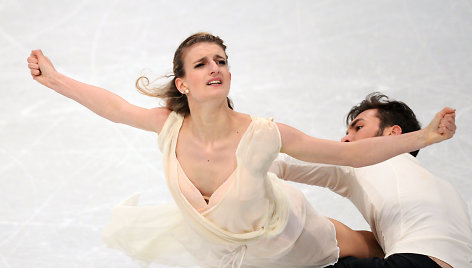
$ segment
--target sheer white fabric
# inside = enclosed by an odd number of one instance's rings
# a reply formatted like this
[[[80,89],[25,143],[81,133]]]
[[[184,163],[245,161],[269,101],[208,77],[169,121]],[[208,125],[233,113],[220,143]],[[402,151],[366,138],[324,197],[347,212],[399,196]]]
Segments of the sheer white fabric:
[[[175,152],[178,135],[184,118],[171,112],[159,136],[159,145],[163,155],[165,172],[168,186],[177,206],[145,207],[135,207],[135,198],[114,210],[111,223],[105,228],[104,239],[108,246],[122,250],[135,259],[145,264],[151,262],[184,265],[200,265],[206,267],[305,267],[325,266],[336,262],[339,255],[334,227],[327,218],[316,213],[310,206],[300,191],[287,184],[268,171],[269,167],[280,151],[280,136],[276,124],[269,119],[253,118],[250,125],[242,137],[236,152],[237,166],[234,179],[230,184],[223,197],[216,205],[201,213],[190,204],[180,190],[178,181],[179,167]]]
[[[425,169],[419,164],[418,160],[409,154],[403,154],[378,164],[361,168],[357,168],[323,165],[303,162],[287,157],[281,157],[276,160],[270,170],[282,178],[298,182],[325,187],[351,200],[362,214],[371,227],[373,232],[387,257],[396,253],[416,253],[434,257],[446,262],[454,267],[472,267],[472,229],[466,205],[452,185],[447,181],[437,177]]]

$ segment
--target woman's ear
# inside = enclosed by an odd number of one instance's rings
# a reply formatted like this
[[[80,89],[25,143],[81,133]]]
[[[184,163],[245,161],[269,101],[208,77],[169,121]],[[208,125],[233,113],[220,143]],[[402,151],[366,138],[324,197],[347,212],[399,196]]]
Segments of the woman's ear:
[[[176,78],[175,81],[175,85],[178,90],[183,94],[184,94],[185,90],[188,89],[185,85],[185,83],[183,79],[181,78]]]

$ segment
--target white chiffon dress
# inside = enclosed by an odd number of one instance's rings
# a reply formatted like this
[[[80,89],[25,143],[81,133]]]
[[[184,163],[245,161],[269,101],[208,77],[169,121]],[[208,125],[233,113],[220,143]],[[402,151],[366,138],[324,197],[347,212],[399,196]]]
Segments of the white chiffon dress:
[[[334,226],[327,218],[314,211],[301,192],[269,172],[269,167],[280,152],[281,142],[277,125],[270,119],[252,117],[252,121],[240,141],[236,151],[237,167],[227,180],[214,193],[207,205],[200,193],[186,176],[177,159],[175,151],[179,133],[183,120],[182,115],[172,112],[167,119],[159,136],[159,147],[163,154],[164,168],[168,187],[176,203],[157,206],[137,206],[139,195],[131,197],[112,210],[112,218],[103,231],[103,239],[109,247],[121,250],[143,266],[153,263],[184,266],[221,267],[322,267],[335,263],[339,256]]]

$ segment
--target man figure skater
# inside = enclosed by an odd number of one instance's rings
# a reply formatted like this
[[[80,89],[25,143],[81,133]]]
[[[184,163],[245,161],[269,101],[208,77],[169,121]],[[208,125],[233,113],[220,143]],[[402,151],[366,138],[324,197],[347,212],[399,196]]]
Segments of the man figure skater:
[[[435,176],[422,167],[416,159],[417,151],[398,156],[378,164],[362,168],[354,168],[307,163],[280,156],[273,164],[271,171],[286,180],[325,187],[351,200],[371,227],[373,234],[385,253],[385,258],[358,259],[349,257],[342,259],[332,267],[340,268],[345,267],[399,267],[403,268],[414,267],[449,267],[459,268],[472,267],[472,231],[466,205],[450,183]],[[360,139],[377,136],[396,135],[421,129],[416,117],[408,106],[402,102],[391,100],[386,96],[378,93],[374,93],[367,96],[365,100],[351,109],[346,120],[348,129],[342,142],[354,142]]]

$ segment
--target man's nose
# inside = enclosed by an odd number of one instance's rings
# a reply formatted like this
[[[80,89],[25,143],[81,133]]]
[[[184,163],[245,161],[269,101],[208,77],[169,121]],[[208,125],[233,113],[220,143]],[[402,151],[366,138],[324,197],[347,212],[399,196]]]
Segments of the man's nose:
[[[341,142],[351,142],[351,136],[348,134],[344,136],[341,140]]]

